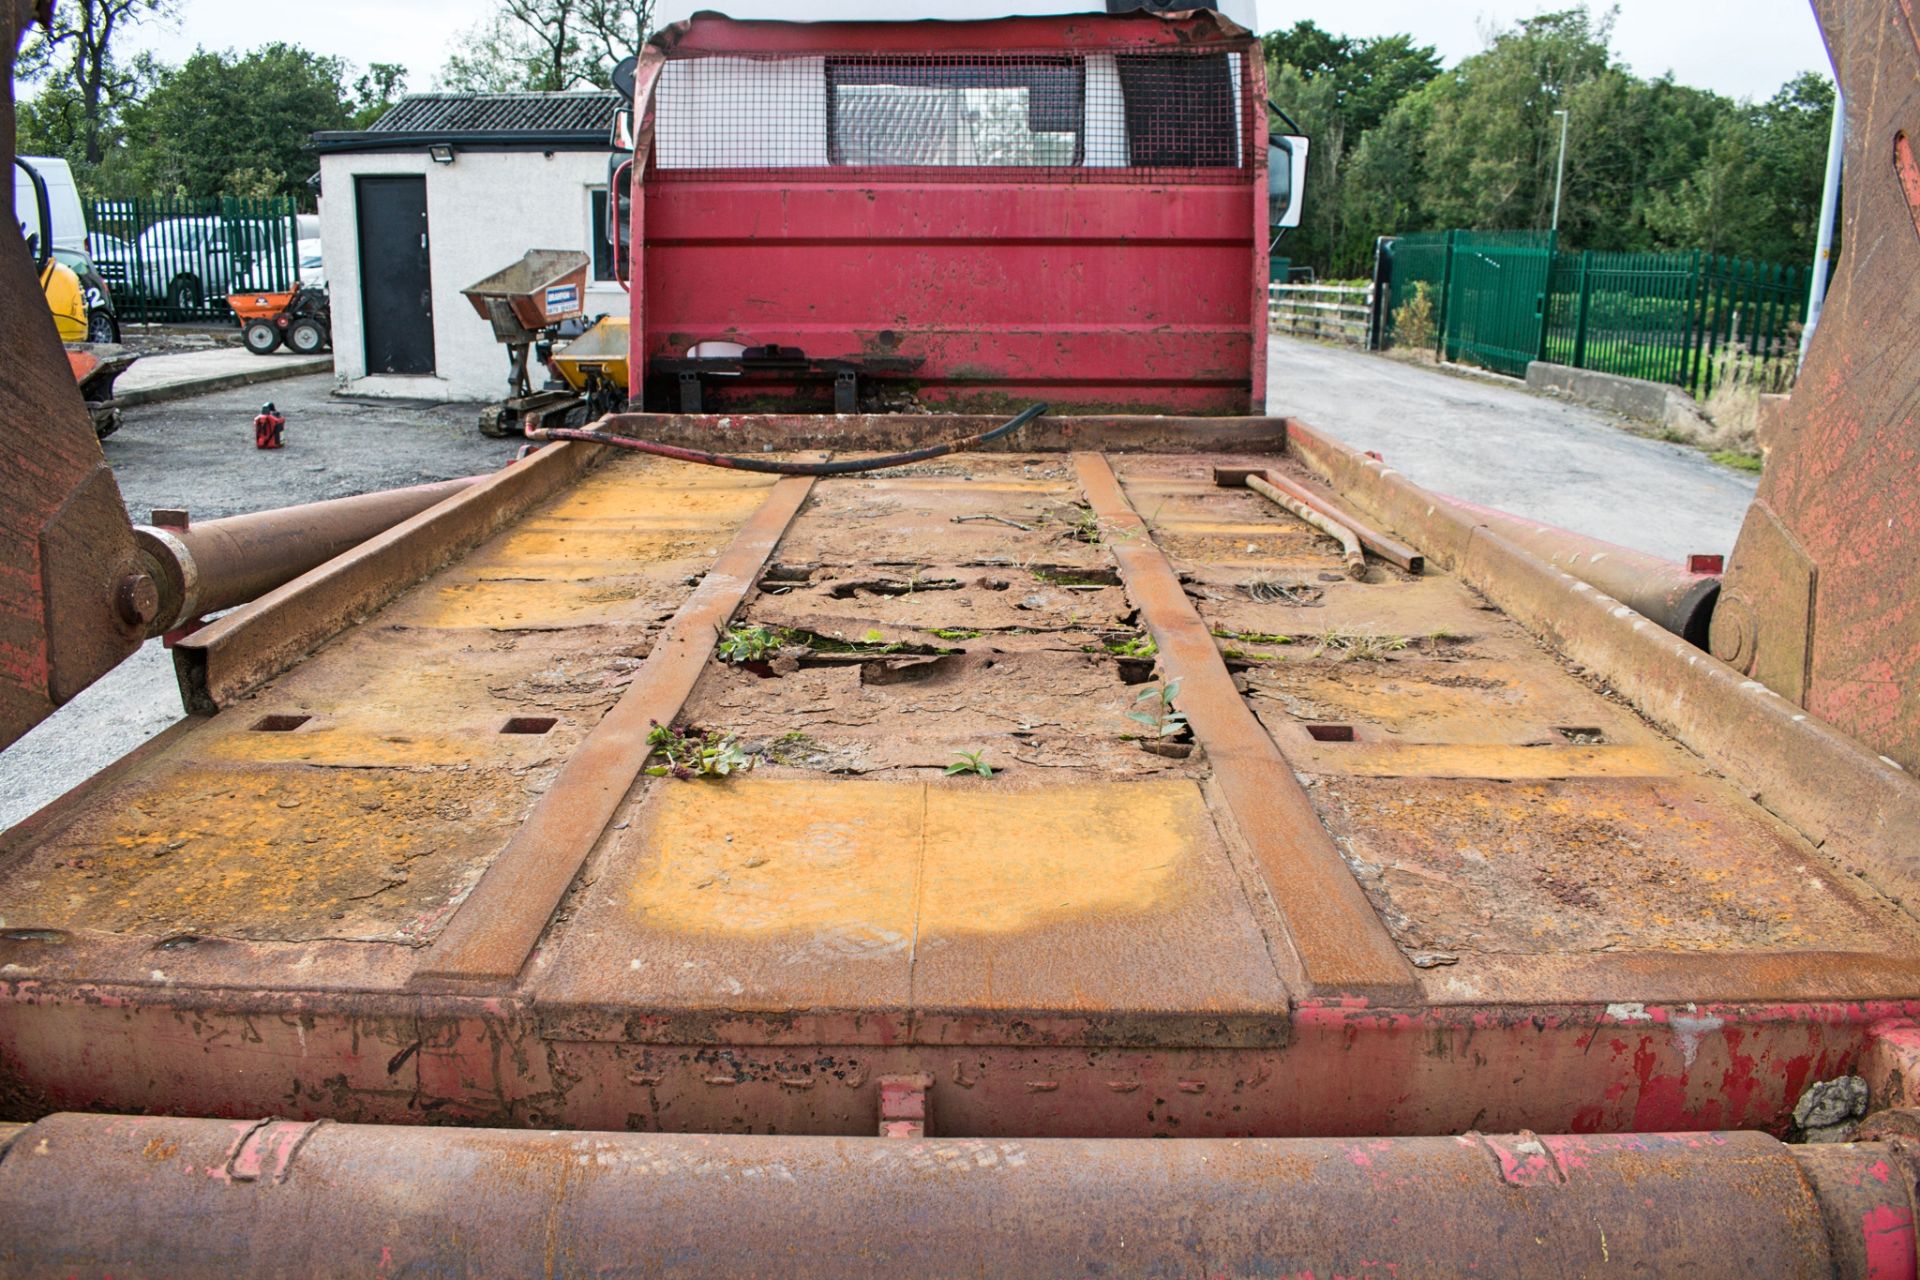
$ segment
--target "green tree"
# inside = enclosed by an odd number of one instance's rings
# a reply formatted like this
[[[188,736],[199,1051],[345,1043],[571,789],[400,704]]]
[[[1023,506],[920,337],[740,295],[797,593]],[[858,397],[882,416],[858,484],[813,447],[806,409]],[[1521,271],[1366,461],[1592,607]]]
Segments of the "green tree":
[[[1397,103],[1438,76],[1441,67],[1435,50],[1401,35],[1364,39],[1333,35],[1304,20],[1287,31],[1263,36],[1263,48],[1268,64],[1269,95],[1299,126],[1312,142],[1303,225],[1287,242],[1287,253],[1337,273],[1349,274],[1362,269],[1371,251],[1371,234],[1350,217],[1346,201],[1349,162],[1365,135],[1381,123]]]
[[[142,101],[127,108],[124,118],[129,152],[127,181],[139,192],[202,197],[230,193],[240,187],[250,194],[303,194],[315,164],[308,139],[313,131],[349,128],[354,117],[344,83],[345,61],[280,42],[242,54],[196,51],[179,67],[165,73]]]
[[[371,64],[366,72],[357,78],[354,87],[355,103],[351,127],[355,129],[366,129],[405,95],[407,74],[404,65],[378,62]]]
[[[1550,222],[1560,129],[1555,114],[1580,86],[1610,70],[1611,12],[1596,22],[1584,7],[1526,18],[1495,37],[1492,45],[1422,91],[1434,95],[1426,143],[1424,211],[1442,225],[1469,228],[1543,228]]]
[[[54,7],[50,22],[33,27],[21,48],[15,74],[20,81],[41,86],[38,95],[25,108],[21,137],[41,151],[58,155],[81,167],[98,166],[112,140],[116,115],[150,76],[150,60],[122,60],[115,46],[130,29],[146,21],[170,18],[177,10],[176,0],[65,0]]]
[[[1562,110],[1568,114],[1566,171],[1560,223],[1564,245],[1602,250],[1701,250],[1794,263],[1804,257],[1814,232],[1833,96],[1826,78],[1799,76],[1764,104],[1744,104],[1664,78],[1642,81],[1617,64],[1610,49],[1613,15],[1578,7],[1539,15],[1493,33],[1484,51],[1439,74],[1430,52],[1399,36],[1360,42],[1305,23],[1263,37],[1275,99],[1297,117],[1314,142],[1305,223],[1287,245],[1292,257],[1344,275],[1360,271],[1378,236],[1438,229],[1544,229],[1552,219]]]
[[[1795,263],[1810,252],[1816,230],[1834,93],[1826,78],[1807,72],[1789,83],[1767,103],[1727,113],[1715,122],[1700,162],[1688,177],[1652,198],[1646,213],[1650,229],[1667,245]]]
[[[498,0],[494,14],[462,35],[438,77],[443,88],[466,92],[550,91],[609,86],[611,69],[622,59],[637,53],[651,28],[653,0]]]
[[[1431,127],[1433,104],[1430,94],[1415,93],[1402,100],[1357,146],[1343,183],[1343,211],[1351,232],[1349,240],[1359,239],[1364,253],[1378,236],[1436,228],[1421,202],[1425,179],[1426,140]]]

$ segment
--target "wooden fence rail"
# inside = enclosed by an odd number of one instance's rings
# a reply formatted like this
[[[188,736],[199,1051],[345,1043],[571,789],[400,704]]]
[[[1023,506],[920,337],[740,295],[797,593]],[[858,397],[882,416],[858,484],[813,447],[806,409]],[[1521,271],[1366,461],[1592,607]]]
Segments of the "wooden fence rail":
[[[1372,289],[1370,285],[1311,285],[1274,283],[1269,286],[1268,307],[1270,331],[1365,347],[1367,340]]]

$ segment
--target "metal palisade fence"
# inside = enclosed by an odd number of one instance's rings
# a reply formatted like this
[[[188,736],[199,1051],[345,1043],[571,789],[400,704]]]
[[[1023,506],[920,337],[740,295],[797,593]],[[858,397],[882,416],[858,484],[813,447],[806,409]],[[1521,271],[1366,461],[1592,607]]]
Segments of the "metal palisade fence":
[[[1705,399],[1729,370],[1778,390],[1789,383],[1807,303],[1804,274],[1796,268],[1702,253],[1665,254],[1562,251],[1553,232],[1448,232],[1400,236],[1390,241],[1386,327],[1392,343],[1429,344],[1442,356],[1521,377],[1534,359],[1669,383]]]
[[[103,199],[89,201],[86,210],[95,265],[111,289],[122,321],[157,322],[224,320],[233,318],[225,299],[233,292],[287,292],[299,284],[300,215],[296,203],[287,197]]]

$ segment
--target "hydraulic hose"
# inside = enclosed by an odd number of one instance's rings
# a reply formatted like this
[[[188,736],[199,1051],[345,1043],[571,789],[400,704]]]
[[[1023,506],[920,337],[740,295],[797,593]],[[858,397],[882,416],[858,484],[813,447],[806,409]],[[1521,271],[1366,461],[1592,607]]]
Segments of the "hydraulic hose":
[[[829,476],[861,473],[920,462],[987,444],[1014,432],[1048,411],[1048,403],[1036,403],[1005,423],[977,435],[900,453],[826,462],[800,462],[721,454],[582,428],[538,428],[527,431],[530,438],[541,440],[574,440],[621,448],[703,465],[780,475]]]

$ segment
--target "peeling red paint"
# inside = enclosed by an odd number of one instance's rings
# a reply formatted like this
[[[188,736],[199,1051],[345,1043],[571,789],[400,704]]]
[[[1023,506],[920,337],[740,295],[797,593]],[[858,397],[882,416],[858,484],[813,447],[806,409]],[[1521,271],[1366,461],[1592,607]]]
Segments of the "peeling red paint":
[[[1892,1205],[1878,1205],[1863,1215],[1861,1226],[1867,1254],[1869,1280],[1911,1280],[1920,1261],[1916,1254],[1912,1212]]]

